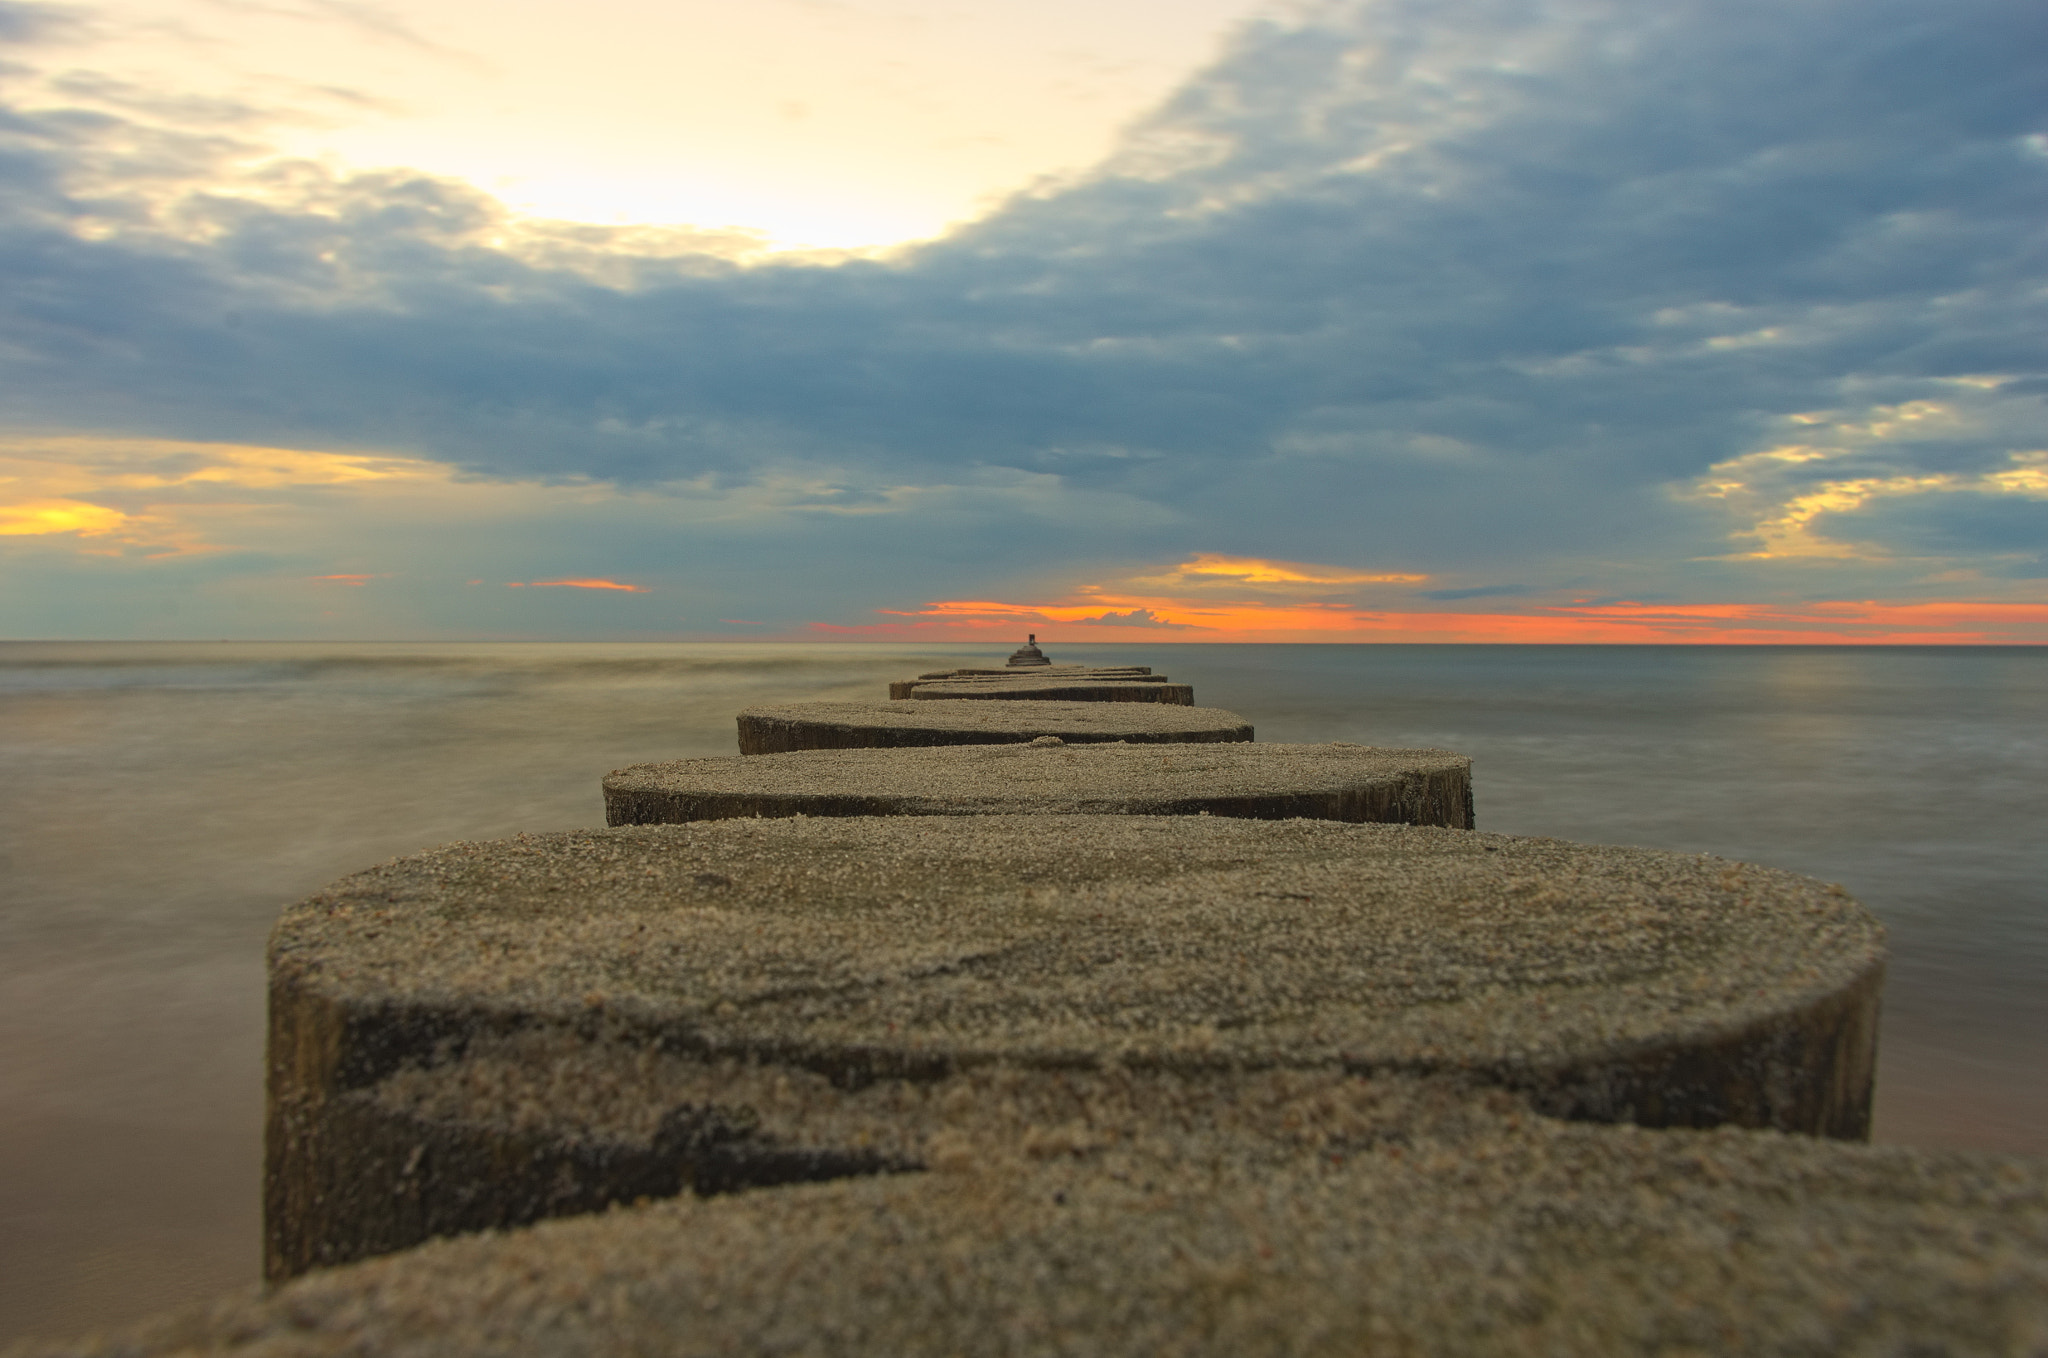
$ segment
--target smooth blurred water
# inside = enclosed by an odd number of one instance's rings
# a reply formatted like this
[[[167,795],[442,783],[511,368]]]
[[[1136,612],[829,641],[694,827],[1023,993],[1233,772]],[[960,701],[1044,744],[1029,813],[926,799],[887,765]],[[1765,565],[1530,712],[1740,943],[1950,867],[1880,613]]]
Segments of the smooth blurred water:
[[[602,823],[599,777],[626,762],[733,752],[735,710],[766,700],[881,698],[885,680],[941,665],[1000,660],[989,647],[841,645],[388,645],[0,643],[0,1338],[86,1329],[249,1282],[257,1276],[264,936],[279,906],[348,871],[437,842]],[[1893,929],[1876,1135],[1884,1141],[2048,1152],[2048,791],[2048,649],[1046,645],[1056,660],[1147,663],[1254,721],[1260,740],[1446,746],[1473,755],[1481,829],[1708,851],[1797,869],[1845,884]]]

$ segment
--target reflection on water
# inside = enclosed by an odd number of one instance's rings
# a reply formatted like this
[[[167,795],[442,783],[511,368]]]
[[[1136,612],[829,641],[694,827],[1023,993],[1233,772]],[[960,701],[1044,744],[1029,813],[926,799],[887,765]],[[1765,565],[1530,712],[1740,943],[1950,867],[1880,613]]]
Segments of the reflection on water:
[[[345,872],[437,842],[602,823],[598,777],[625,762],[733,751],[733,711],[754,701],[880,697],[886,679],[940,665],[999,659],[994,646],[10,644],[0,650],[0,1145],[0,1337],[85,1328],[240,1284],[256,1276],[263,937],[278,906]],[[2047,877],[2048,651],[2037,649],[1048,646],[1055,660],[1146,663],[1196,685],[1198,701],[1243,712],[1265,740],[1448,746],[1473,755],[1482,829],[1708,851],[1795,868],[1846,884],[1893,928],[1878,1127],[1882,1139],[2048,1153]]]

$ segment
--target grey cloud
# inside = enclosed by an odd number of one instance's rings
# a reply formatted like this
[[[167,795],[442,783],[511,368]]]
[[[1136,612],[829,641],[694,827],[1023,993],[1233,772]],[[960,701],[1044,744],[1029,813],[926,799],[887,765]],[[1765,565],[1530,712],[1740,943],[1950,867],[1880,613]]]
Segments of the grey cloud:
[[[1896,552],[1927,557],[1977,559],[1987,574],[2012,578],[2048,578],[2048,501],[1964,492],[1924,496],[1883,504],[1855,517],[1855,523],[1840,526],[1845,535],[1875,538]]]
[[[23,0],[0,0],[0,43],[23,45],[50,41],[72,36],[85,25],[86,11],[73,6],[27,2]]]
[[[1667,492],[1759,442],[1774,418],[1833,404],[1846,380],[2047,373],[2048,159],[2024,139],[2048,126],[2048,32],[2033,0],[1383,0],[1256,26],[1135,132],[1096,174],[1020,196],[983,222],[889,260],[740,267],[711,255],[646,261],[629,287],[491,247],[501,212],[463,186],[397,175],[329,181],[300,168],[304,207],[192,199],[210,232],[185,239],[134,231],[86,241],[65,228],[85,211],[113,211],[67,190],[81,163],[114,174],[117,154],[141,124],[19,113],[0,150],[0,270],[32,282],[1,314],[6,416],[24,424],[317,445],[376,446],[433,456],[490,476],[585,475],[630,484],[709,476],[720,485],[796,462],[839,468],[850,494],[1002,467],[1161,508],[1120,545],[1130,553],[1202,549],[1357,560],[1363,551],[1433,569],[1517,571],[1577,554],[1662,562],[1725,550],[1725,527]],[[197,175],[205,143],[165,136],[123,153],[137,179]],[[1996,440],[1890,449],[1886,465],[1943,469],[1989,465],[2005,451]],[[980,559],[991,572],[1030,559],[999,541]]]
[[[159,119],[176,126],[222,126],[261,127],[278,121],[278,112],[240,100],[176,95],[90,71],[68,71],[50,80],[50,88],[56,93],[134,114]]]
[[[1108,611],[1096,617],[1068,620],[1059,624],[1063,628],[1098,626],[1129,627],[1135,626],[1168,629],[1184,630],[1189,628],[1188,624],[1176,623],[1161,619],[1150,609],[1139,608],[1120,612]]]

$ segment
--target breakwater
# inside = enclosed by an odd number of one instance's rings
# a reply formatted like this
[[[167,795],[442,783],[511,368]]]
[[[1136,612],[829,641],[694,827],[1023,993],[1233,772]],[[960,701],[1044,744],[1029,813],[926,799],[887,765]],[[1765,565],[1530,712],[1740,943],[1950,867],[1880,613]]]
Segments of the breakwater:
[[[1241,717],[1222,710],[1174,704],[1040,700],[1022,701],[815,703],[756,706],[739,713],[739,745],[743,754],[753,755],[824,749],[918,748],[945,745],[1025,744],[1048,736],[1069,744],[1092,743],[1168,744],[1251,741],[1254,728]]]
[[[1039,735],[1027,741],[912,748],[817,750],[744,759],[700,759],[634,766],[611,773],[603,782],[608,824],[668,824],[749,816],[801,816],[1056,814],[1216,815],[1272,819],[1303,817],[1339,821],[1400,823],[1470,829],[1474,821],[1469,758],[1442,750],[1387,750],[1348,744],[1290,745],[1203,742],[1193,749],[1121,742],[1068,744],[1057,736]]]
[[[1219,1299],[1272,1296],[1288,1269],[1319,1267],[1326,1278],[1372,1257],[1366,1242],[1331,1237],[1348,1213],[1370,1208],[1375,1220],[1419,1222],[1438,1210],[1446,1223],[1425,1238],[1429,1248],[1459,1249],[1458,1214],[1478,1220],[1450,1191],[1433,1210],[1381,1171],[1408,1155],[1449,1161],[1499,1188],[1480,1168],[1514,1162],[1529,1172],[1515,1201],[1533,1212],[1564,1179],[1597,1166],[1682,1201],[1685,1180],[1670,1180],[1672,1144],[1613,1127],[1558,1130],[1536,1112],[1670,1124],[1723,1122],[1854,1133],[1857,1125],[1839,1114],[1867,1095],[1867,1060],[1858,1079],[1855,1052],[1868,1046],[1851,1015],[1874,998],[1874,935],[1857,940],[1853,924],[1869,925],[1852,903],[1811,883],[1688,855],[1645,856],[1600,866],[1600,852],[1453,831],[1384,827],[1223,824],[1198,816],[1159,821],[1138,815],[1060,820],[991,814],[971,827],[976,834],[1016,831],[1022,821],[1039,836],[1020,850],[937,823],[893,823],[883,828],[958,851],[954,860],[934,849],[846,839],[854,825],[740,823],[612,833],[459,860],[444,857],[366,883],[342,884],[320,906],[317,947],[285,950],[288,930],[280,929],[280,976],[288,956],[305,963],[314,978],[387,970],[400,978],[432,959],[458,958],[454,971],[420,978],[434,1024],[463,1011],[465,983],[483,985],[472,999],[490,1024],[443,1028],[381,1069],[367,1047],[349,1051],[344,1036],[376,1046],[407,1026],[393,992],[323,1031],[309,1022],[302,1047],[379,1078],[345,1087],[336,1104],[372,1089],[381,1116],[447,1133],[389,1138],[394,1172],[410,1166],[417,1200],[425,1184],[463,1185],[455,1138],[470,1137],[471,1165],[498,1168],[471,1183],[514,1185],[513,1170],[546,1145],[556,1150],[631,1145],[637,1136],[699,1191],[884,1169],[900,1171],[886,1183],[841,1181],[710,1201],[687,1229],[694,1247],[763,1225],[789,1227],[788,1193],[830,1219],[845,1204],[856,1217],[873,1206],[899,1228],[918,1221],[944,1234],[945,1257],[965,1259],[967,1277],[982,1276],[1017,1248],[1029,1258],[1093,1258],[1096,1236],[1132,1244],[1133,1223],[1159,1223],[1176,1242],[1209,1242],[1222,1251],[1215,1276],[1198,1272],[1171,1284],[1128,1278],[1151,1303],[1209,1285]],[[758,931],[775,901],[824,929],[823,951],[813,957],[773,930],[761,976],[732,972],[737,991],[695,990],[664,968],[677,957],[724,959],[735,967],[747,955],[742,927],[731,939],[666,936],[654,927],[666,913],[737,918]],[[1785,956],[1793,990],[1822,974],[1824,985],[1780,1013],[1779,1034],[1740,1056],[1723,1048],[1730,1033],[1765,1033],[1759,1012],[1713,1008],[1712,972],[1660,971],[1643,960],[1684,959],[1698,949],[1742,973],[1730,996],[1772,979],[1735,960]],[[634,907],[649,938],[621,926],[613,944],[579,952],[545,929],[536,939],[535,975],[485,983],[492,956],[559,915],[603,932],[596,917],[643,886],[653,893]],[[1622,1072],[1614,1061],[1657,1048],[1657,1033],[1609,1031],[1620,1015],[1694,1017],[1690,1045],[1667,1046],[1664,1075]],[[1329,1228],[1255,1249],[1252,1237],[1214,1231],[1202,1195],[1189,1188],[1209,1173],[1214,1201],[1271,1231],[1291,1220]],[[1568,1067],[1571,1036],[1612,1036],[1609,1064],[1575,1079],[1577,1106],[1531,1074]],[[875,1287],[869,1332],[879,1333],[918,1307],[905,1292],[933,1261],[912,1251],[888,1262],[914,1280],[896,1288]],[[1767,932],[1711,949],[1730,915],[1746,922],[1777,917],[1820,927],[1804,951]],[[1019,1213],[1014,1230],[945,1222],[950,1199],[979,1192]],[[1111,1307],[1080,1319],[1099,1324],[1095,1336],[1134,1352],[1165,1314],[1136,1317]],[[1410,1277],[1406,1293],[1389,1277],[1363,1290],[1385,1303],[1406,1295],[1414,1305],[1394,1333],[1409,1334],[1432,1315],[1422,1280]],[[1094,1296],[1119,1273],[1105,1262],[1103,1274],[1056,1296],[1020,1282],[1017,1295],[1054,1313]],[[1267,1307],[1268,1322],[1336,1324],[1326,1295],[1311,1290],[1286,1307]],[[688,1291],[697,1284],[607,1255],[610,1281]],[[1057,1182],[1077,1211],[1063,1221],[1036,1222],[1034,1189]],[[1001,1029],[998,1019],[1048,1007],[1064,1020],[1048,1037]],[[1771,1186],[1753,1177],[1717,1201],[1719,1211],[1746,1201],[1753,1220],[1763,1221]],[[637,861],[623,846],[636,835],[660,846],[695,845],[681,862]],[[1491,1059],[1480,1046],[1445,1047],[1446,1008],[1470,1021],[1469,1035],[1497,1042]],[[1590,1207],[1621,1242],[1627,1195],[1595,1193]],[[1019,930],[961,941],[942,926],[957,914]],[[368,1314],[395,1315],[403,1309],[385,1271],[365,1295]],[[1673,1117],[1669,1088],[1711,1089],[1718,1081],[1724,1092],[1714,1101]],[[667,980],[621,985],[622,955],[668,958],[649,964]],[[527,1186],[541,1202],[581,1170],[560,1160]],[[848,1298],[820,1293],[813,1316],[819,1325],[849,1323]],[[548,995],[535,977],[609,977],[612,983]],[[1498,1229],[1508,1261],[1542,1235],[1523,1224]],[[1471,1296],[1479,1281],[1447,1268],[1436,1300]],[[1332,841],[1292,860],[1280,851],[1294,833],[1314,830]],[[737,1251],[753,1267],[785,1273],[803,1260]],[[1860,1229],[1881,1227],[1901,1204],[1878,1195]],[[489,1148],[497,1126],[522,1128],[516,1154]],[[779,879],[773,861],[731,847],[759,842],[787,853]],[[1410,1028],[1414,1043],[1376,1050],[1364,1039]],[[835,1257],[808,1232],[789,1230],[791,1248],[808,1239],[818,1267]],[[681,1017],[635,1010],[664,996],[685,1001]],[[804,1011],[801,1023],[761,1008],[775,994]],[[1591,1004],[1576,1028],[1557,1002],[1573,995]],[[1158,1189],[1118,1205],[1133,1172]],[[1471,863],[1450,852],[1402,855],[1432,839],[1456,847]],[[1065,953],[1048,942],[1083,934],[1089,948]],[[1535,1267],[1530,1276],[1561,1285],[1576,1274]],[[1062,754],[1058,746],[1027,745],[1013,759]],[[881,872],[893,854],[908,854],[915,871]],[[1041,937],[1016,922],[1044,916],[1054,934]],[[1827,1177],[1806,1164],[1803,1181],[1825,1195]],[[390,940],[382,960],[346,948]],[[1233,1238],[1245,1260],[1282,1258],[1267,1272],[1230,1254]],[[1784,1032],[1830,1033],[1819,1044],[1783,1039]],[[500,907],[518,907],[504,928],[487,917]],[[1594,1001],[1602,978],[1618,987],[1605,1005]],[[1202,949],[1218,938],[1236,949],[1210,958]],[[649,1244],[621,1226],[620,1249]],[[471,1282],[504,1281],[488,1262]],[[1810,1095],[1834,1113],[1794,1108]],[[1712,1223],[1673,1207],[1680,1225]],[[1680,1068],[1710,1073],[1707,1082],[1671,1074]],[[1374,836],[1403,851],[1365,851]],[[1117,838],[1158,829],[1162,842]],[[1656,1150],[1631,1167],[1631,1147]],[[359,1172],[334,1176],[343,1185],[365,1182]],[[896,1047],[880,1036],[900,1029],[908,1033]],[[1515,1019],[1517,985],[1530,1007]],[[1385,900],[1360,891],[1360,881],[1376,884]],[[1724,1147],[1707,1158],[1743,1161]],[[757,1032],[747,1022],[764,1016],[775,1021]],[[1403,904],[1422,907],[1413,919],[1400,915]],[[341,1003],[315,994],[312,1008]],[[1292,1205],[1275,1217],[1274,1195]],[[1009,1315],[1007,1300],[984,1318]],[[1546,1295],[1533,1282],[1523,1301]],[[566,1257],[547,1267],[574,1272]],[[301,1299],[320,1292],[309,1279]],[[466,881],[478,894],[452,892]],[[1431,900],[1432,882],[1448,888]],[[602,1203],[602,1190],[580,1205]]]

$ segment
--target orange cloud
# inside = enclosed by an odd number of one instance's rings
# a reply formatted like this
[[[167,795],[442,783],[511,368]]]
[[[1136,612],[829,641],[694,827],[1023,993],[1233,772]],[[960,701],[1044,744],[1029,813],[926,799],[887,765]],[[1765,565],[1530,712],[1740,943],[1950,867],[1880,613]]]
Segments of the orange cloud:
[[[360,587],[370,580],[382,577],[372,574],[331,574],[319,576],[308,577],[313,580],[331,582]]]
[[[1379,610],[1337,604],[1238,602],[1094,595],[1083,603],[1027,605],[977,601],[937,601],[915,611],[876,610],[905,621],[850,627],[812,623],[814,631],[881,638],[974,640],[1024,629],[1054,632],[1065,626],[1086,628],[1068,639],[1096,641],[1158,641],[1161,627],[1176,629],[1175,640],[1234,642],[1384,642],[1722,644],[2048,644],[2048,603],[1829,601],[1783,605],[1731,603],[1681,604],[1582,601],[1510,614]]]
[[[132,550],[150,557],[172,557],[225,550],[214,534],[225,527],[236,537],[249,531],[251,519],[277,513],[279,503],[295,494],[331,493],[389,484],[445,484],[451,475],[447,468],[403,457],[151,439],[67,435],[42,437],[0,437],[0,536],[73,534],[98,541],[77,549],[92,555],[120,555]]]
[[[1333,585],[1372,583],[1412,584],[1427,581],[1428,575],[1407,573],[1365,572],[1343,567],[1255,558],[1234,557],[1216,553],[1197,553],[1189,560],[1178,565],[1168,575],[1140,581],[1149,584],[1204,583],[1203,576],[1242,584],[1288,584]]]
[[[562,579],[546,581],[522,582],[506,582],[509,588],[568,588],[617,591],[632,593],[650,592],[648,587],[602,579]]]

